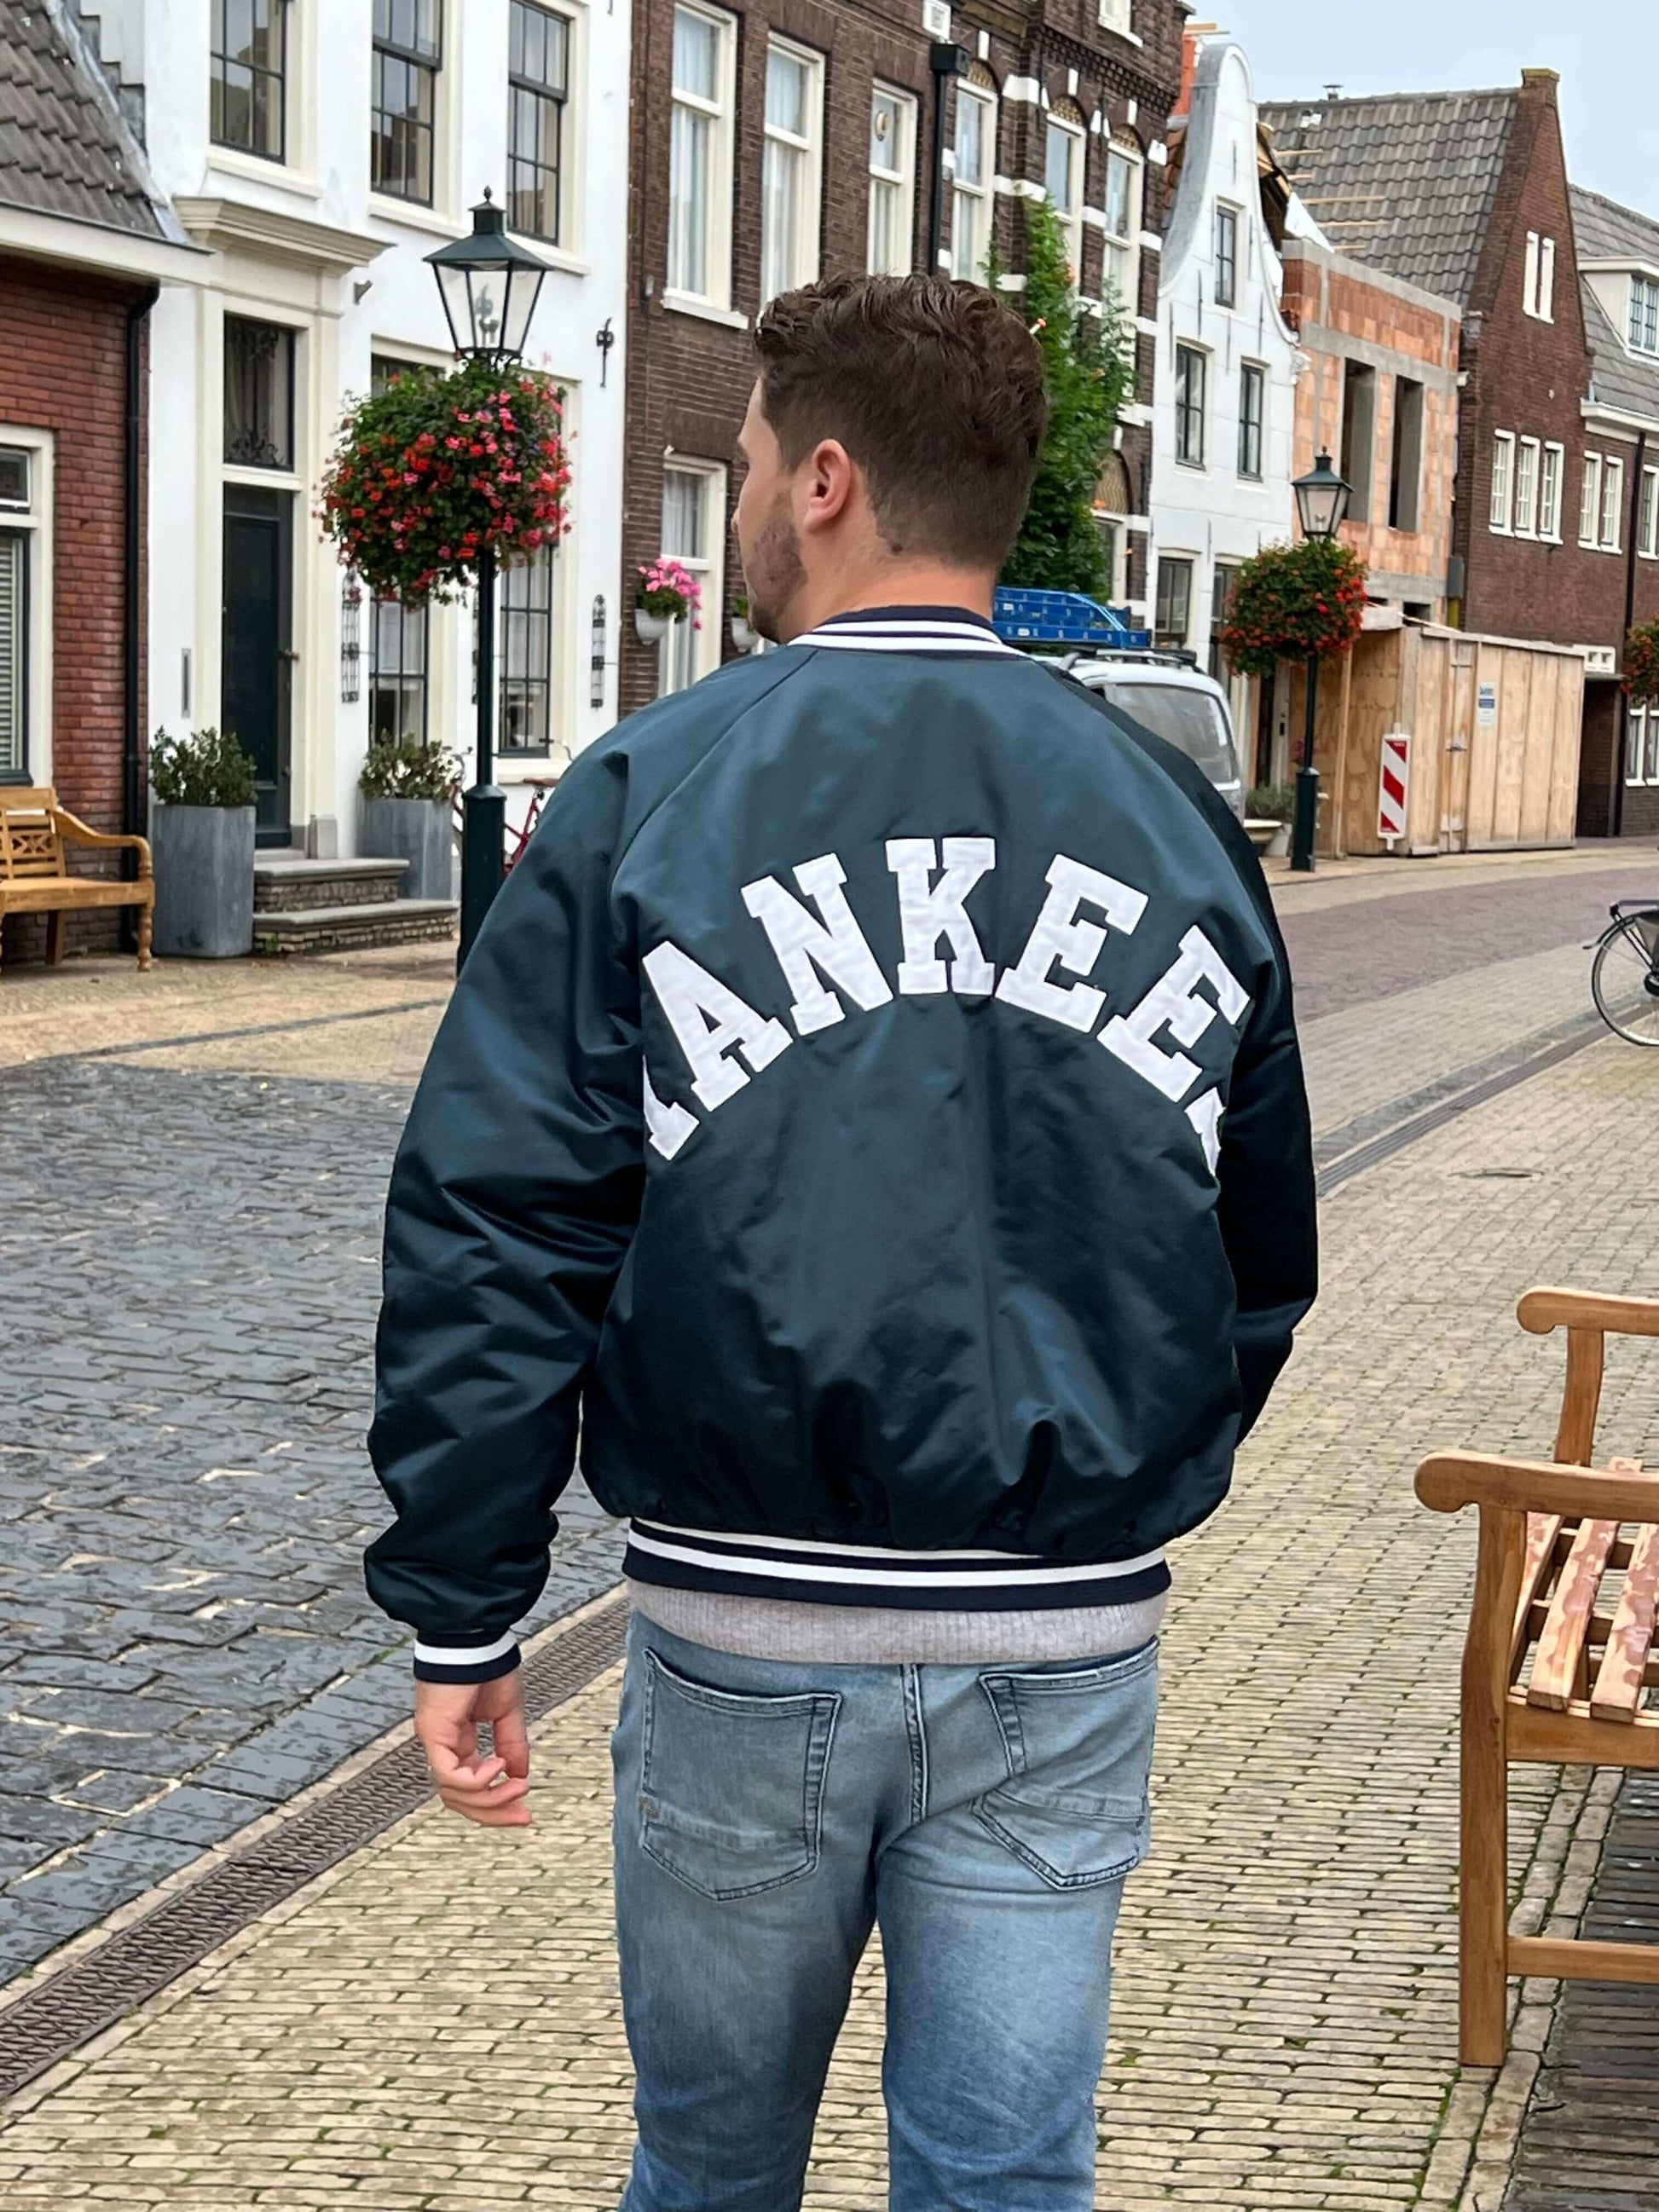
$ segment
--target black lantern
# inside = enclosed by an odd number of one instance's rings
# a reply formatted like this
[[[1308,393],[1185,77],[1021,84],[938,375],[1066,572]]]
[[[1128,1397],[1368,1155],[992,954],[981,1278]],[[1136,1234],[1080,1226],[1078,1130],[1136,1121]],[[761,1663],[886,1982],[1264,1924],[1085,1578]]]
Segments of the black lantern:
[[[1312,471],[1292,483],[1302,532],[1306,539],[1334,540],[1347,512],[1352,488],[1334,468],[1330,454],[1321,453]]]
[[[521,356],[548,264],[507,234],[504,214],[486,187],[483,201],[472,209],[472,233],[443,246],[425,257],[434,270],[455,352],[461,355],[495,359],[516,358]]]

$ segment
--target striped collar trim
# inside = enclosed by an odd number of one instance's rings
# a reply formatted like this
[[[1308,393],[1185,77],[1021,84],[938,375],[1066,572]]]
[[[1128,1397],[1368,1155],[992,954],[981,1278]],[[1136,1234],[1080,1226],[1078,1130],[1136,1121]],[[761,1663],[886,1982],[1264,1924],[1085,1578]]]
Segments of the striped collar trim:
[[[797,645],[839,650],[901,652],[1024,658],[1018,649],[1001,640],[988,620],[963,610],[925,607],[862,610],[833,617],[791,641]]]

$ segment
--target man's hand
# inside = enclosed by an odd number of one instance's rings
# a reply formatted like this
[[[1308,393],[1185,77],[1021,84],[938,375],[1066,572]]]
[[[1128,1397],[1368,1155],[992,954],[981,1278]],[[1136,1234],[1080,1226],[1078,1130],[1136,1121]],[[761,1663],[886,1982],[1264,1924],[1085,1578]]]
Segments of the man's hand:
[[[524,1800],[529,1787],[529,1744],[523,1707],[521,1669],[481,1684],[464,1685],[416,1681],[415,1731],[424,1749],[442,1802],[451,1810],[487,1828],[531,1826],[532,1816]],[[481,1722],[493,1725],[495,1753],[486,1758],[479,1753],[477,1731]]]

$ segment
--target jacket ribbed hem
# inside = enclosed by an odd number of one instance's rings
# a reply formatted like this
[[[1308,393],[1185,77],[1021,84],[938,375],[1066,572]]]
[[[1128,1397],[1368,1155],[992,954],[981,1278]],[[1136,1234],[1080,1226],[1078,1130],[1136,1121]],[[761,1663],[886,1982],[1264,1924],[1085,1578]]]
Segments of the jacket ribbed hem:
[[[493,1680],[514,1670],[520,1663],[520,1648],[515,1637],[511,1632],[477,1645],[444,1645],[417,1640],[413,1650],[413,1668],[416,1680],[440,1683],[469,1685]]]

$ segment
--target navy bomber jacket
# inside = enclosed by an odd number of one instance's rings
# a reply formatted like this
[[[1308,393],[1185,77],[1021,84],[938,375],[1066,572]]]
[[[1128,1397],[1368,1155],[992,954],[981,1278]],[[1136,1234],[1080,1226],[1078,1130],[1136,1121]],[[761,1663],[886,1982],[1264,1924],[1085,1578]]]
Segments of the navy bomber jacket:
[[[571,766],[479,936],[439,1031],[399,1148],[389,1195],[373,1460],[398,1516],[367,1555],[372,1596],[416,1632],[418,1674],[482,1681],[516,1663],[513,1628],[539,1594],[580,1430],[582,1471],[602,1506],[632,1521],[626,1571],[674,1586],[834,1601],[974,1609],[1127,1601],[1166,1586],[1163,1547],[1212,1511],[1316,1288],[1311,1145],[1285,953],[1256,860],[1237,823],[1191,763],[1079,687],[954,611],[895,610],[839,617],[780,651],[732,665],[628,720]]]

